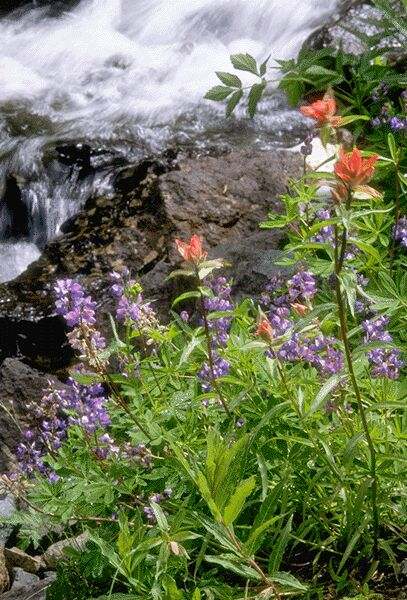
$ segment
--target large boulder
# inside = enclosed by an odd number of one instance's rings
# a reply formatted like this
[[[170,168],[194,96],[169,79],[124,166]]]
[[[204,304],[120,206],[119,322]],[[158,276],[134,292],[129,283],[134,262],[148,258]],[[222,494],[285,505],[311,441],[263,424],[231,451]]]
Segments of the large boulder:
[[[174,237],[188,238],[193,232],[202,235],[212,255],[233,254],[231,275],[241,273],[242,257],[240,250],[244,253],[248,271],[239,275],[242,287],[251,277],[248,255],[253,256],[255,263],[267,251],[278,248],[280,236],[264,231],[259,238],[259,224],[270,210],[278,210],[280,195],[286,191],[288,180],[301,174],[302,157],[294,153],[285,151],[236,151],[223,156],[175,159],[168,155],[159,160],[146,161],[133,167],[127,167],[118,174],[116,184],[117,193],[111,197],[91,198],[80,213],[63,226],[64,234],[48,244],[40,258],[19,278],[0,287],[0,357],[22,355],[32,364],[45,370],[63,368],[73,357],[66,342],[64,323],[54,314],[52,287],[56,279],[62,277],[77,277],[98,302],[101,314],[111,310],[112,304],[108,288],[108,272],[126,265],[142,280],[148,297],[158,300],[156,307],[164,307],[178,290],[164,280],[167,274],[180,263],[180,258],[174,247]],[[261,252],[257,249],[261,239]]]

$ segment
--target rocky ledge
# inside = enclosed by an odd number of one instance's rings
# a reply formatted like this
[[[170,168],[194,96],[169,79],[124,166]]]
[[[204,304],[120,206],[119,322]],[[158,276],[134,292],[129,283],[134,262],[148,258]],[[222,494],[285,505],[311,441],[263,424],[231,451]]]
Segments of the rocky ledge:
[[[232,262],[231,274],[235,279],[236,293],[254,290],[254,279],[267,274],[273,266],[273,252],[279,246],[280,235],[269,231],[259,231],[259,224],[270,210],[278,210],[279,196],[286,191],[288,180],[301,173],[301,157],[289,151],[257,152],[239,151],[218,157],[178,158],[171,154],[122,169],[116,177],[116,193],[110,197],[91,198],[80,213],[64,225],[62,235],[48,244],[40,258],[15,280],[0,286],[0,362],[7,357],[21,357],[32,366],[49,371],[60,369],[69,364],[72,355],[66,341],[64,323],[54,314],[52,288],[56,279],[63,277],[77,277],[96,300],[103,315],[113,308],[107,287],[108,273],[125,265],[140,279],[149,298],[154,299],[158,311],[167,307],[172,296],[179,291],[166,281],[166,276],[180,261],[174,246],[174,237],[189,238],[193,232],[202,235],[213,256],[224,256]]]

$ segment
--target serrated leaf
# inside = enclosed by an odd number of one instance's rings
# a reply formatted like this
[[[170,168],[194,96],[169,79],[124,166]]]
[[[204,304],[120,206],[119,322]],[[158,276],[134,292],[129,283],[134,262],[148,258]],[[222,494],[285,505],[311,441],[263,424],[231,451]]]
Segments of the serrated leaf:
[[[253,118],[257,110],[257,106],[262,97],[264,91],[266,87],[266,82],[261,82],[263,83],[254,84],[251,89],[249,94],[248,103],[248,112],[250,117]]]
[[[222,101],[226,99],[234,90],[233,88],[218,85],[213,87],[205,94],[204,98],[207,99],[215,101]]]
[[[239,53],[234,55],[231,55],[230,59],[234,67],[238,70],[250,72],[258,76],[257,64],[256,60],[250,55],[246,53],[246,54]]]
[[[240,513],[244,506],[245,502],[248,497],[252,492],[255,486],[255,478],[256,477],[252,476],[239,484],[236,489],[226,506],[224,510],[224,521],[227,526],[232,524],[236,519]]]
[[[238,76],[237,75],[226,72],[216,72],[217,77],[227,86],[230,87],[238,87],[238,88],[242,87],[242,82]]]
[[[229,117],[233,112],[236,107],[239,103],[243,96],[243,90],[240,89],[233,93],[231,97],[229,98],[226,109],[226,116]]]

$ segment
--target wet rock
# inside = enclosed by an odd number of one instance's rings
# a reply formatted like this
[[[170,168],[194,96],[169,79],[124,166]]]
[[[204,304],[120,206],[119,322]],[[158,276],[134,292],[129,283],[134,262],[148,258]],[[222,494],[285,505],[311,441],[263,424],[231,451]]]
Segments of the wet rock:
[[[21,435],[20,428],[24,427],[27,414],[27,404],[39,401],[48,385],[48,381],[56,381],[52,377],[47,376],[16,359],[6,359],[0,368],[0,473],[13,469],[14,462],[13,455]],[[2,502],[0,498],[0,514],[12,514],[14,504],[10,496],[4,498],[2,510]],[[0,541],[2,530],[0,528]]]
[[[372,45],[376,45],[381,48],[403,48],[403,41],[397,37],[386,37],[386,27],[382,12],[367,2],[349,1],[343,3],[340,13],[332,21],[316,31],[305,42],[304,47],[313,50],[317,50],[327,47],[339,49],[351,54],[359,55],[366,51],[371,49]],[[392,3],[397,6],[397,0]]]
[[[84,533],[75,537],[62,540],[51,545],[41,557],[42,560],[48,568],[55,569],[59,561],[66,557],[65,550],[69,548],[72,548],[76,550],[83,550],[89,538],[89,533]]]
[[[278,196],[286,191],[288,179],[300,175],[302,160],[298,154],[282,151],[237,151],[221,156],[177,159],[170,154],[123,169],[116,178],[117,194],[113,197],[91,198],[81,212],[71,220],[63,235],[47,245],[39,260],[32,264],[25,273],[12,282],[0,286],[0,331],[8,332],[0,340],[0,356],[14,356],[19,352],[30,364],[43,369],[60,368],[70,363],[72,355],[65,341],[64,324],[54,313],[52,287],[58,277],[74,277],[79,279],[97,301],[101,315],[113,309],[108,286],[108,272],[126,265],[142,280],[148,297],[157,300],[155,306],[165,314],[172,297],[179,292],[179,282],[169,284],[164,281],[167,273],[180,263],[180,258],[174,247],[174,237],[188,238],[192,233],[202,234],[208,249],[236,244],[236,254],[243,239],[247,242],[259,229],[259,223],[266,218],[268,211],[279,209]],[[269,232],[268,242],[271,249],[279,245],[279,237]]]
[[[27,572],[21,568],[17,567],[12,569],[12,573],[13,583],[11,589],[12,592],[16,592],[32,585],[39,582],[40,580],[38,576]]]
[[[10,549],[8,548],[4,549],[7,566],[9,570],[16,568],[20,569],[27,573],[35,574],[44,569],[46,565],[42,561],[40,557],[33,557],[18,548],[14,547]]]

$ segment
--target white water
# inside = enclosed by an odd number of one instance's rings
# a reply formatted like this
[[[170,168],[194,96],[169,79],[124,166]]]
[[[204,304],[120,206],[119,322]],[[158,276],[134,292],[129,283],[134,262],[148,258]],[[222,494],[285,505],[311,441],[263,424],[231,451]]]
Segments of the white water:
[[[82,0],[75,8],[50,17],[45,9],[32,9],[0,21],[0,188],[2,173],[13,172],[23,181],[23,197],[29,204],[32,217],[32,240],[54,237],[63,221],[75,212],[89,194],[109,185],[109,161],[112,155],[131,159],[163,148],[170,142],[200,143],[217,126],[215,139],[222,139],[224,122],[220,107],[202,100],[205,91],[217,82],[214,70],[231,70],[229,54],[248,51],[260,60],[270,54],[278,59],[295,56],[305,38],[334,11],[336,0],[174,0]],[[61,169],[53,149],[56,144],[79,142],[88,143],[105,153],[105,163],[97,177],[81,181],[77,171],[72,172],[66,167]],[[287,111],[280,108],[279,113],[262,115],[260,130],[276,140],[285,124]],[[242,78],[249,83],[252,75],[242,73]]]

